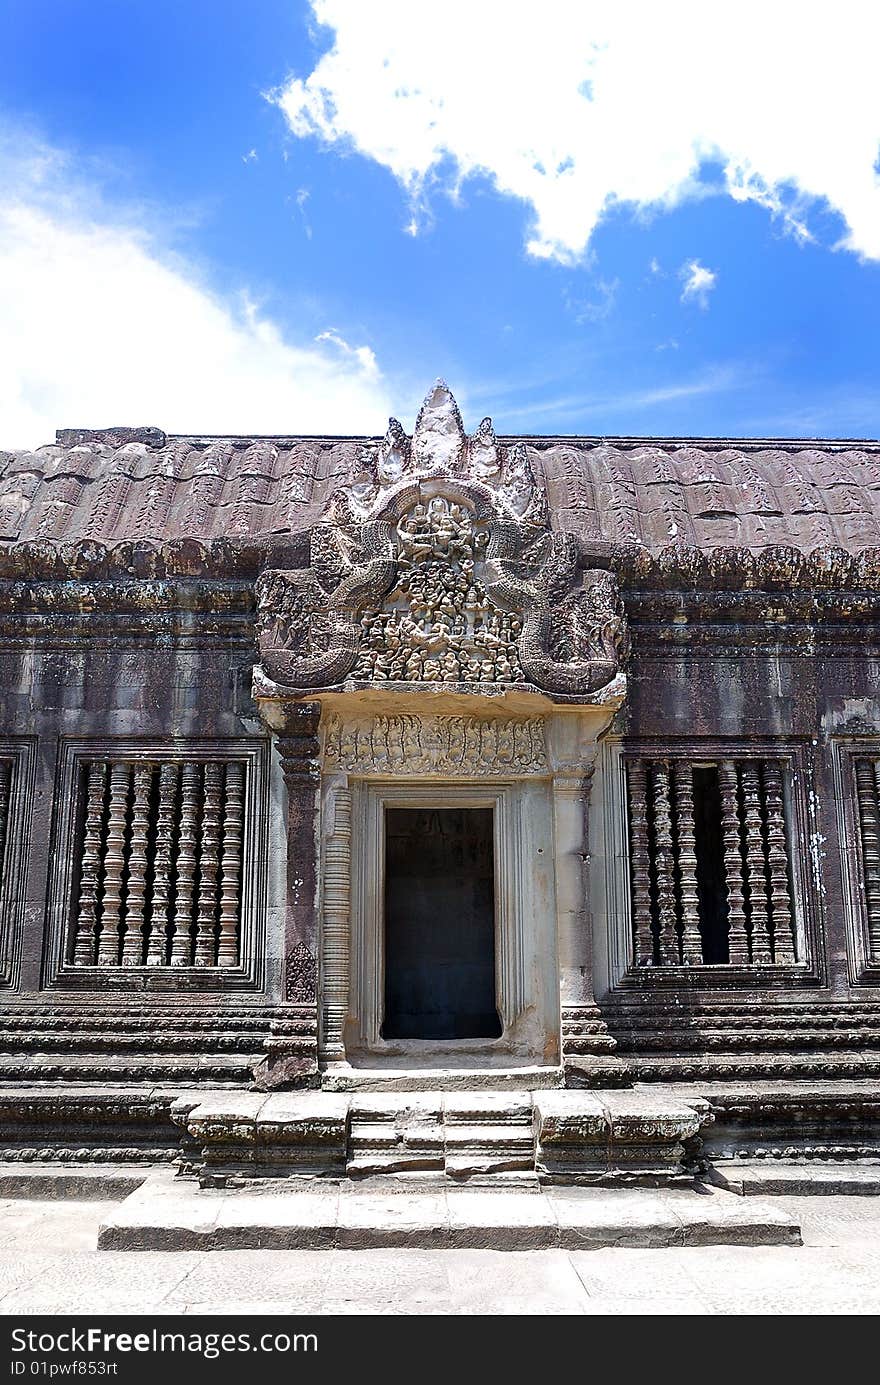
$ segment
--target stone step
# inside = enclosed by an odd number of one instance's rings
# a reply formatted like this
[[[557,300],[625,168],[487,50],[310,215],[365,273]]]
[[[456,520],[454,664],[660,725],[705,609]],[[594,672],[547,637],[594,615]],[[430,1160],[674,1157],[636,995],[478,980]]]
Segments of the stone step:
[[[880,1162],[872,1164],[823,1161],[802,1163],[792,1162],[731,1160],[712,1163],[706,1175],[707,1181],[730,1192],[746,1196],[815,1195],[880,1196]]]
[[[442,1124],[419,1124],[400,1129],[391,1122],[375,1122],[371,1123],[352,1121],[349,1138],[350,1151],[373,1150],[387,1150],[395,1148],[416,1149],[438,1146],[442,1148],[444,1141],[444,1129]]]
[[[531,1092],[477,1092],[359,1094],[351,1099],[347,1170],[352,1177],[442,1170],[452,1178],[463,1179],[494,1173],[534,1172],[533,1099]]]
[[[445,1130],[445,1143],[447,1149],[464,1149],[468,1148],[494,1150],[509,1149],[532,1151],[534,1146],[532,1126],[496,1125],[485,1123],[478,1125],[446,1125]]]
[[[322,1074],[321,1083],[323,1091],[360,1093],[383,1092],[393,1095],[409,1093],[422,1094],[438,1092],[524,1092],[561,1087],[566,1079],[562,1065],[553,1067],[533,1066],[518,1068],[446,1068],[442,1069],[416,1068],[352,1068],[345,1066],[329,1069]]]
[[[105,1218],[98,1233],[99,1250],[339,1249],[408,1247],[433,1249],[489,1248],[498,1250],[705,1245],[801,1245],[800,1228],[793,1216],[758,1199],[743,1198],[718,1189],[686,1190],[563,1188],[524,1188],[476,1189],[446,1184],[390,1190],[387,1179],[375,1184],[320,1179],[257,1192],[250,1189],[203,1189],[166,1171],[153,1175]]]

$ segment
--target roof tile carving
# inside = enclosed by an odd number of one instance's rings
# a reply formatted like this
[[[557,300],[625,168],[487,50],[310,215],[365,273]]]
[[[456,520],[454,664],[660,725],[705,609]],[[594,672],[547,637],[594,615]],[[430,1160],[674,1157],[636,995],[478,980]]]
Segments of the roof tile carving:
[[[394,419],[384,437],[344,438],[321,437],[223,438],[167,436],[157,428],[59,431],[56,443],[28,452],[0,452],[0,543],[97,540],[107,545],[129,540],[255,538],[294,533],[311,527],[343,486],[353,494],[396,468],[420,468],[441,453],[445,467],[498,477],[501,490],[526,475],[546,494],[551,526],[584,539],[640,546],[655,554],[672,544],[704,549],[733,546],[759,551],[780,544],[807,551],[829,544],[853,552],[880,545],[880,443],[709,439],[497,437],[488,418],[468,437],[452,396],[439,381],[423,404],[412,439]]]

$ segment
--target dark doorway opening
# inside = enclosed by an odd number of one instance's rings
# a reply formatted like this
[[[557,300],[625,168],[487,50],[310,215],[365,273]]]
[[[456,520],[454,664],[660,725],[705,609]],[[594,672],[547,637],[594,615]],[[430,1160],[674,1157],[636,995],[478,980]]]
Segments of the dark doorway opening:
[[[693,768],[693,786],[696,869],[703,961],[708,964],[728,963],[729,959],[728,940],[728,907],[722,821],[722,805],[718,770],[717,766],[699,767]]]
[[[385,809],[386,848],[385,873],[385,1007],[382,1034],[385,1039],[443,1040],[499,1037],[502,1031],[495,1000],[495,952],[493,810],[489,808]]]

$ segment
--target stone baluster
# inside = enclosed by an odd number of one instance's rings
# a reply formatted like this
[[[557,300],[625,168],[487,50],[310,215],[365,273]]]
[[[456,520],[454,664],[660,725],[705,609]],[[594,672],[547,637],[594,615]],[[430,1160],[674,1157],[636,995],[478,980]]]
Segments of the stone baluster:
[[[217,916],[221,803],[223,767],[215,761],[204,766],[204,788],[199,857],[199,878],[195,954],[194,963],[197,968],[216,966],[218,920]]]
[[[629,794],[629,814],[632,906],[635,958],[636,966],[650,966],[654,964],[655,950],[651,916],[650,885],[650,858],[648,846],[648,818],[646,762],[640,759],[628,762],[626,771]]]
[[[751,959],[754,964],[768,965],[772,960],[767,883],[767,864],[765,852],[765,833],[761,802],[760,769],[757,761],[744,761],[741,766],[746,854],[746,877],[748,888],[748,912],[751,924]]]
[[[110,794],[104,866],[104,888],[97,964],[104,966],[119,965],[122,922],[122,888],[125,865],[126,834],[131,783],[131,768],[129,764],[116,762],[112,765],[110,777]]]
[[[107,766],[105,762],[95,761],[88,764],[86,816],[80,882],[80,891],[73,962],[78,966],[91,966],[96,963],[101,883],[105,799],[107,780]]]
[[[859,757],[856,761],[856,778],[859,809],[869,950],[872,959],[880,957],[880,816],[878,812],[878,794],[876,780],[877,766],[869,759]]]
[[[139,764],[134,771],[134,792],[132,812],[130,847],[128,855],[125,924],[122,949],[122,965],[126,967],[142,966],[144,959],[144,928],[146,920],[146,883],[150,796],[153,768],[151,764]]]
[[[327,1061],[342,1061],[345,1057],[343,1034],[349,1003],[349,976],[351,889],[351,831],[352,795],[348,787],[338,786],[332,790],[330,802],[332,825],[325,847],[323,906],[323,975],[322,1052]]]
[[[192,963],[194,886],[195,879],[198,806],[200,779],[199,765],[192,763],[185,763],[182,773],[180,822],[178,842],[176,894],[171,957],[171,966],[188,966]]]
[[[238,964],[240,952],[239,924],[243,828],[244,786],[243,765],[237,761],[231,761],[226,765],[222,852],[221,859],[221,889],[219,934],[217,964],[222,967],[231,967]]]
[[[171,908],[174,833],[180,773],[178,763],[164,762],[159,773],[159,795],[150,929],[147,956],[147,966],[162,966],[167,964],[172,925]]]
[[[653,791],[655,834],[655,873],[659,928],[659,940],[660,960],[662,965],[678,965],[681,959],[677,926],[674,869],[674,847],[671,810],[670,785],[670,767],[667,761],[655,761],[653,768]]]
[[[786,835],[782,769],[778,760],[768,759],[764,764],[764,782],[767,819],[767,854],[770,885],[770,898],[773,929],[773,959],[776,965],[791,965],[796,959],[793,912],[790,889],[788,849]]]
[[[687,965],[700,965],[703,959],[700,921],[694,812],[693,769],[689,761],[678,761],[675,766],[674,779],[676,818],[679,851],[678,855],[682,919],[682,962]]]
[[[728,959],[731,965],[748,965],[749,959],[743,884],[743,857],[738,802],[736,761],[724,760],[719,765],[719,782],[721,797],[725,872],[728,906]]]

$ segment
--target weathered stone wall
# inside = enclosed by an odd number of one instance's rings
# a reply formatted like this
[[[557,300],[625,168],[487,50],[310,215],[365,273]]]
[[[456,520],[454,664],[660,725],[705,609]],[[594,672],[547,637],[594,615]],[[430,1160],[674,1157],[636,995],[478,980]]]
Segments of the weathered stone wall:
[[[283,995],[284,923],[287,884],[283,845],[285,790],[276,750],[250,696],[254,651],[252,582],[202,576],[133,581],[0,580],[0,752],[13,754],[15,766],[10,821],[15,857],[7,858],[3,899],[5,985],[0,996],[0,1076],[86,1075],[249,1079]],[[72,810],[77,756],[98,759],[144,761],[240,758],[248,773],[242,893],[248,914],[239,966],[228,969],[181,966],[73,968],[66,938],[78,905],[70,856],[80,849],[83,828]]]
[[[621,1052],[641,1076],[753,1076],[768,1072],[837,1074],[875,1071],[880,1015],[876,973],[859,956],[858,923],[862,870],[852,755],[876,756],[880,745],[880,701],[875,692],[880,671],[880,605],[873,580],[856,581],[849,562],[821,582],[796,553],[787,582],[778,562],[760,581],[750,560],[740,564],[741,584],[712,570],[710,555],[684,554],[664,576],[652,563],[649,582],[623,572],[624,597],[632,640],[627,699],[611,733],[624,748],[649,755],[735,756],[738,750],[787,747],[795,764],[794,865],[803,870],[812,955],[808,975],[730,980],[719,967],[714,975],[653,977],[649,967],[606,992],[601,1007]]]

